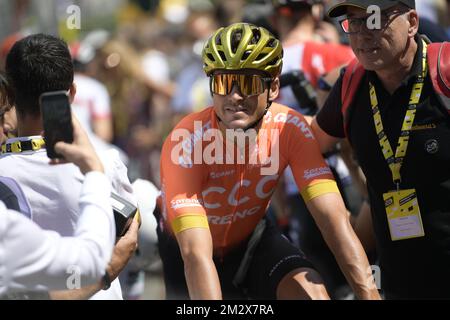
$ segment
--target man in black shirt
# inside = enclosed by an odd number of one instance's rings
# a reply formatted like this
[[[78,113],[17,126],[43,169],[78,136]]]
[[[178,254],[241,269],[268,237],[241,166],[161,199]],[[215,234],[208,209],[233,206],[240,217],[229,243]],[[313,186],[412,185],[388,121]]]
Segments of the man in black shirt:
[[[342,138],[347,137],[366,176],[378,253],[380,260],[382,287],[387,299],[432,298],[450,298],[450,118],[447,113],[448,101],[438,99],[429,76],[429,67],[426,60],[427,44],[417,33],[419,21],[414,1],[368,1],[346,1],[332,8],[328,14],[332,17],[348,15],[342,24],[344,31],[349,34],[351,47],[365,71],[350,105],[348,113],[342,112],[342,98],[343,74],[339,78],[323,108],[312,124],[316,136],[324,152]],[[381,8],[380,28],[373,28],[369,25],[371,15],[367,9],[373,3]]]

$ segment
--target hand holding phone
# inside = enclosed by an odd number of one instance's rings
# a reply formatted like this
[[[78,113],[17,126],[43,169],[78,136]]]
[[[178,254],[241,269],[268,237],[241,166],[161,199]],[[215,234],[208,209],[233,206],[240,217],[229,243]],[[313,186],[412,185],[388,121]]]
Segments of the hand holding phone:
[[[104,172],[104,167],[89,139],[86,133],[82,127],[76,116],[72,113],[72,120],[74,140],[73,143],[69,144],[61,141],[55,144],[54,148],[57,153],[62,155],[65,159],[51,159],[50,162],[51,165],[65,164],[71,162],[77,166],[84,175],[91,171],[95,171]]]
[[[44,138],[46,145],[47,154],[50,159],[63,159],[64,157],[56,152],[54,148],[55,144],[60,141],[68,143],[72,143],[74,139],[73,136],[73,130],[71,108],[68,93],[65,91],[56,91],[50,92],[43,93],[40,97],[40,102],[44,133]]]

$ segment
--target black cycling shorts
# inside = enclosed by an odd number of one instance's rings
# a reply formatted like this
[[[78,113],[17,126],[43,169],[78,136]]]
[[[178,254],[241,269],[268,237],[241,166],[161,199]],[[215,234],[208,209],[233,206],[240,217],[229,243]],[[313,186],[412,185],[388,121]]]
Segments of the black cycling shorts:
[[[266,227],[257,246],[242,285],[239,289],[233,285],[233,280],[247,248],[247,243],[228,254],[223,258],[214,258],[215,263],[221,284],[223,299],[275,299],[278,285],[285,275],[298,268],[306,268],[315,269],[312,264],[308,261],[302,251],[290,243],[288,239],[284,237],[273,223],[266,219]],[[164,277],[166,288],[166,299],[190,299],[185,279],[183,262],[176,239],[166,232],[162,232],[158,222],[158,240],[159,252],[163,263]]]

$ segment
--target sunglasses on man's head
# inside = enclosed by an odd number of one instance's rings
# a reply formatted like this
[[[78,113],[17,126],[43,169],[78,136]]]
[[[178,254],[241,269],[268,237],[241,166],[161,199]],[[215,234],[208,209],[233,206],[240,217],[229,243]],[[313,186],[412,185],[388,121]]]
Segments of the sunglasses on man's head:
[[[273,79],[259,75],[252,75],[229,73],[224,73],[222,74],[215,74],[211,75],[210,80],[210,89],[213,94],[223,95],[227,95],[231,93],[235,84],[238,86],[240,92],[243,96],[248,97],[262,94],[265,91],[266,87],[265,83],[269,82]]]

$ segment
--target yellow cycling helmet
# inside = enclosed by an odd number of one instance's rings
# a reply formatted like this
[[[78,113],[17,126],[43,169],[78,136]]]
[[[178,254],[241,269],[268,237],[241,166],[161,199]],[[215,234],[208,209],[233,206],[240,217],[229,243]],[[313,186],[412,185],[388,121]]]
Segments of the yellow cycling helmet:
[[[218,29],[209,39],[204,46],[202,54],[204,65],[203,69],[208,76],[217,69],[228,70],[256,69],[270,74],[273,79],[281,73],[283,52],[281,43],[265,28],[246,23],[236,23],[227,27]]]

